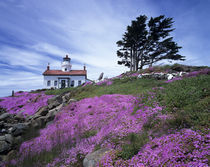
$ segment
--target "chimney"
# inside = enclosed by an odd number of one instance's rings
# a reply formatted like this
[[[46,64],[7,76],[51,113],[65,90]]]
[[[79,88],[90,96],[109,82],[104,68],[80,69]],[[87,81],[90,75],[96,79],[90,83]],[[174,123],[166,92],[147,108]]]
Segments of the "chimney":
[[[48,62],[47,69],[48,70],[50,70],[50,64]]]
[[[66,55],[66,58],[68,58],[68,55]]]
[[[84,71],[86,71],[86,66],[84,64]]]

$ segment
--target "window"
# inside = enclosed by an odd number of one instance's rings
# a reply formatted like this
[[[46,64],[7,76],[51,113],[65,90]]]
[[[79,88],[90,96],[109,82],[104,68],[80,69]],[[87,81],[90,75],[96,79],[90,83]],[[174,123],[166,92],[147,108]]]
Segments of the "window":
[[[71,87],[74,87],[74,80],[72,80],[71,83]]]
[[[54,81],[54,86],[57,86],[57,81]]]
[[[47,86],[50,86],[51,85],[51,81],[49,79],[47,82]]]
[[[82,85],[81,84],[81,80],[78,81],[78,86]]]

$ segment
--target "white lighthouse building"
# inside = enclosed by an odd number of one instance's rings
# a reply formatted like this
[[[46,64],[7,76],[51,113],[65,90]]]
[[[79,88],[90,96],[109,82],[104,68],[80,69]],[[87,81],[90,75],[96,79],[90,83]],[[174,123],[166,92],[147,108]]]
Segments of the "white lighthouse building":
[[[80,85],[86,82],[87,78],[87,73],[85,65],[83,69],[84,70],[72,70],[71,67],[72,67],[71,63],[71,59],[70,59],[67,54],[65,58],[64,56],[62,63],[61,64],[61,70],[51,70],[49,65],[48,64],[47,68],[43,74],[44,78],[44,87],[47,88],[60,88],[75,87]]]

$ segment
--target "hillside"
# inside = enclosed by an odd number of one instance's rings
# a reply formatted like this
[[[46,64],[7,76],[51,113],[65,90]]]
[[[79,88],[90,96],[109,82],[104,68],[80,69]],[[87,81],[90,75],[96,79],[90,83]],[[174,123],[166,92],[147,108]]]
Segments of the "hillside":
[[[210,141],[209,134],[210,88],[210,68],[197,68],[173,65],[175,66],[153,67],[140,72],[127,73],[96,83],[88,83],[80,87],[57,90],[39,90],[31,92],[22,92],[16,93],[14,97],[5,97],[0,100],[1,112],[0,118],[2,128],[6,129],[4,133],[1,129],[0,138],[6,137],[0,141],[9,144],[6,138],[9,134],[14,141],[10,143],[10,149],[1,152],[3,158],[6,157],[4,163],[2,160],[2,166],[21,166],[26,167],[31,166],[64,167],[97,166],[101,167],[112,166],[120,167],[155,166],[210,166],[209,153]],[[22,125],[27,123],[28,130],[24,131],[31,135],[22,136],[22,140],[16,145],[13,144],[21,134],[16,134],[18,128],[13,128],[22,121]],[[172,73],[177,76],[170,80],[165,79],[168,73]],[[39,133],[29,133],[32,130],[28,127],[33,127],[36,132],[41,128]],[[176,72],[184,71],[184,74],[180,75]],[[12,127],[11,132],[6,133]],[[8,115],[3,118],[2,115]]]

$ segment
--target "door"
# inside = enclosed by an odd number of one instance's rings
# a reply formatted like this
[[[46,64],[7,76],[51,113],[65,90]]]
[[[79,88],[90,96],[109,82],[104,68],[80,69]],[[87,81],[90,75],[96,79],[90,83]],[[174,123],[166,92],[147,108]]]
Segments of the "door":
[[[65,80],[61,80],[61,88],[65,88],[66,85]]]

